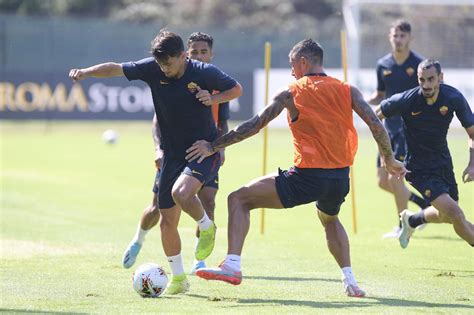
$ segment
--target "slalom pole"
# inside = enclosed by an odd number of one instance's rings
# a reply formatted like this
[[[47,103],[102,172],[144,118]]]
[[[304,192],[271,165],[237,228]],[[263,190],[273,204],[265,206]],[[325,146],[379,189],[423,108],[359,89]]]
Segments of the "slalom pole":
[[[271,59],[271,43],[266,41],[265,46],[265,56],[264,60],[265,76],[265,87],[264,102],[264,106],[268,105],[269,91],[269,79]],[[268,132],[268,128],[266,125],[263,130],[263,154],[262,175],[264,175],[267,173],[267,162]],[[265,208],[261,208],[261,212],[260,233],[264,235],[265,225]]]
[[[350,185],[352,205],[352,225],[354,234],[357,234],[357,211],[356,207],[355,186],[355,180],[354,165],[350,169]],[[341,59],[343,71],[343,77],[345,82],[349,81],[348,80],[347,54],[346,35],[345,30],[341,30]]]

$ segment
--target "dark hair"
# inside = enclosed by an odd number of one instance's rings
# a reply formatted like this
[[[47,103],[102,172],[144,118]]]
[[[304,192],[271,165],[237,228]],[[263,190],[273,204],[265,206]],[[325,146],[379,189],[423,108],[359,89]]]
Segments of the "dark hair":
[[[432,59],[424,59],[418,66],[418,70],[424,70],[428,69],[435,66],[437,74],[440,75],[441,73],[441,66],[439,61]]]
[[[211,48],[212,50],[213,44],[213,39],[211,35],[205,33],[199,32],[193,32],[189,37],[187,43],[188,47],[194,42],[202,41],[208,43],[210,49]]]
[[[184,50],[184,45],[182,40],[180,36],[172,32],[165,30],[161,30],[159,34],[155,37],[151,43],[151,52],[155,59],[159,61],[163,61],[168,59],[170,57],[176,57],[180,55]]]
[[[394,21],[391,26],[391,28],[400,30],[402,32],[411,33],[411,27],[410,23],[405,20],[400,19],[395,21]]]
[[[305,39],[305,40],[298,42],[292,49],[289,54],[290,58],[292,58],[304,56],[314,64],[319,65],[323,65],[323,49],[319,43],[311,39]]]

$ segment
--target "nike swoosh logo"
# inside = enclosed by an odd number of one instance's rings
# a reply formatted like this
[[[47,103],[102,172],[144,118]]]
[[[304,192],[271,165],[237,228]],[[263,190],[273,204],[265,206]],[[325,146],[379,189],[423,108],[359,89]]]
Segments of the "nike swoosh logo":
[[[413,116],[416,116],[422,113],[422,111],[418,111],[420,112],[411,112],[412,117]]]
[[[160,84],[165,85],[169,84],[169,82],[162,80],[160,80]]]
[[[198,174],[202,176],[203,174],[194,170],[192,170],[192,174]]]

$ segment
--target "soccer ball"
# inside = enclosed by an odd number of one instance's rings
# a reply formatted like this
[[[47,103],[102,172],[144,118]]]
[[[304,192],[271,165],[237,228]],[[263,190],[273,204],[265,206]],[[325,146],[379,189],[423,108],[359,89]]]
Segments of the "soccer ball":
[[[140,296],[145,297],[159,297],[164,291],[166,287],[168,282],[168,278],[165,272],[162,267],[154,263],[147,263],[138,267],[135,271],[132,278],[133,282],[133,286],[135,290]]]
[[[118,133],[114,130],[110,129],[103,131],[102,137],[103,141],[109,144],[115,144],[118,140]]]

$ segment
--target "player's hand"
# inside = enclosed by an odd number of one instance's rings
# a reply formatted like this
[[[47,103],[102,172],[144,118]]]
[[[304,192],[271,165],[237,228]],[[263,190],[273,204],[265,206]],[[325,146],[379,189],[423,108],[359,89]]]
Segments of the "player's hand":
[[[74,81],[72,82],[76,82],[78,81],[86,78],[87,77],[85,72],[81,69],[71,69],[69,73],[69,77]]]
[[[219,152],[221,160],[221,162],[220,166],[223,166],[225,161],[225,149],[220,149]]]
[[[198,91],[195,96],[196,96],[197,99],[205,105],[207,106],[211,106],[212,104],[212,96],[209,91],[205,90],[203,90],[199,87],[197,87]]]
[[[200,163],[207,157],[215,153],[212,148],[211,144],[208,142],[204,140],[197,140],[191,147],[186,150],[187,155],[186,156],[186,160],[188,160],[188,162],[198,159],[197,163]]]
[[[385,168],[388,173],[392,175],[397,177],[399,179],[403,178],[406,174],[408,172],[405,167],[403,163],[393,158],[386,160],[382,160]]]
[[[468,166],[464,171],[462,177],[464,183],[465,183],[469,182],[474,181],[474,166],[469,166],[468,164]]]

